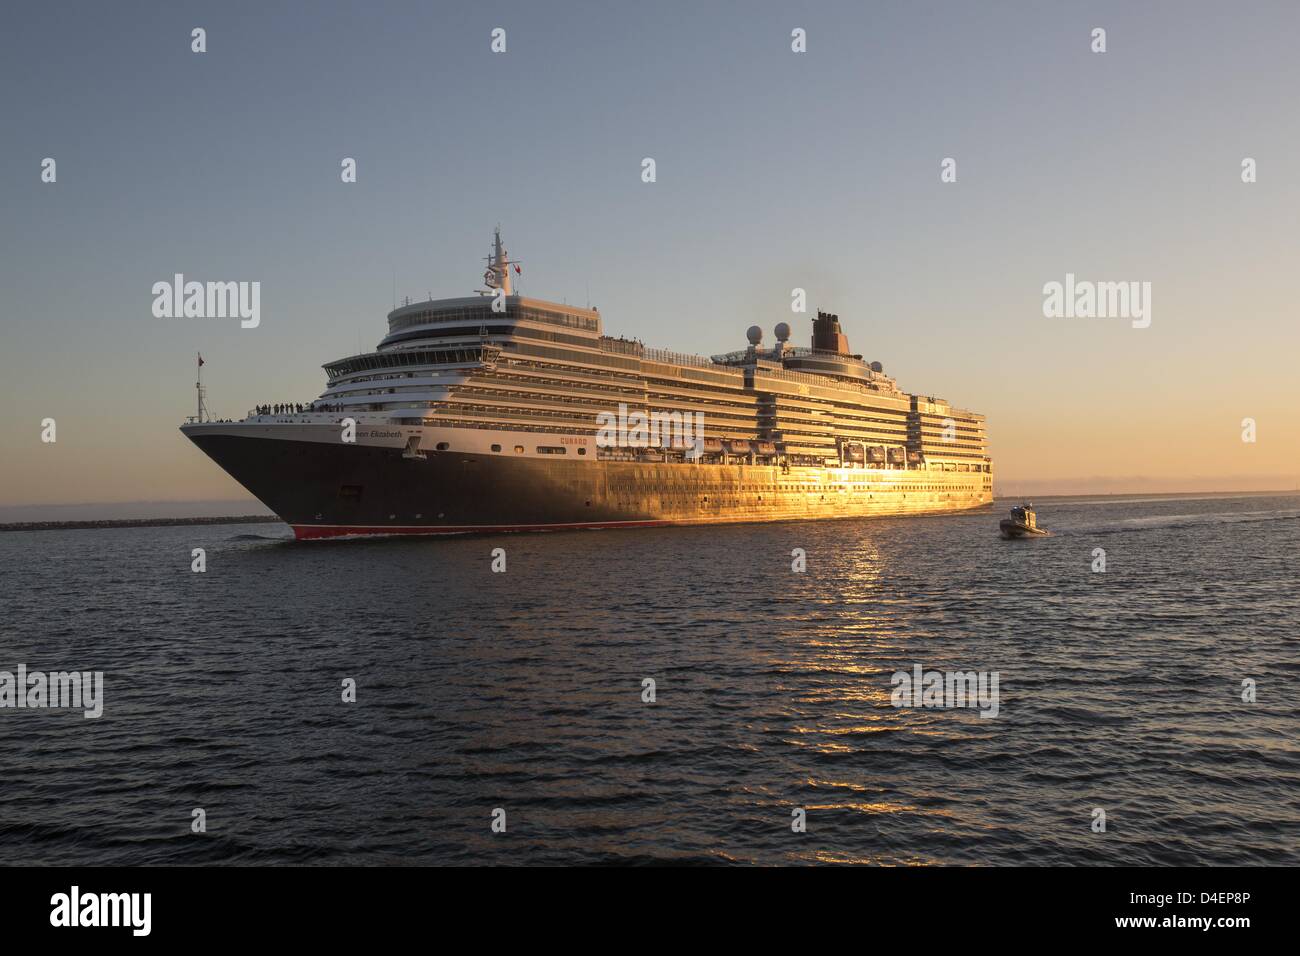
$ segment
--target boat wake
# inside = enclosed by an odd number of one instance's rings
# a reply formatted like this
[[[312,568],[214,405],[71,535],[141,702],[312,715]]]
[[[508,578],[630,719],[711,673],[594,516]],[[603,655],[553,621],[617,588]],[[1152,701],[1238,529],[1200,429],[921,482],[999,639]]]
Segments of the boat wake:
[[[1056,529],[1058,535],[1085,535],[1125,534],[1146,530],[1160,530],[1282,521],[1300,520],[1300,509],[1280,509],[1266,512],[1221,512],[1217,513],[1153,516],[1125,519],[1110,523]]]

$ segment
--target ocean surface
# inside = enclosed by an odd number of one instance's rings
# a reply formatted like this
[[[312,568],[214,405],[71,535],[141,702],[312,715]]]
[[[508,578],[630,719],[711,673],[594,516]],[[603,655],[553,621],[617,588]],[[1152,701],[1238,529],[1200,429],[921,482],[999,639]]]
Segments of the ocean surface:
[[[0,709],[0,862],[59,864],[493,864],[862,862],[876,864],[1300,864],[1300,496],[1042,499],[1038,516],[1053,538],[1004,542],[995,531],[1004,508],[967,515],[666,529],[296,543],[280,524],[0,533],[0,670],[102,670],[105,712],[97,721],[70,710]],[[892,706],[893,673],[922,669],[998,673],[999,714],[985,719],[973,708]],[[191,549],[206,549],[206,572],[191,572]],[[206,812],[206,833],[190,832],[195,808]],[[356,703],[342,702],[344,679],[356,680]],[[806,551],[807,571],[792,572],[794,548]],[[1256,702],[1242,702],[1244,679],[1256,681]],[[506,571],[492,572],[495,548],[506,550]],[[492,832],[495,809],[504,810],[505,833]],[[1096,548],[1105,549],[1105,572],[1093,572]],[[655,702],[643,702],[644,679],[654,680]],[[802,808],[807,832],[791,829]]]

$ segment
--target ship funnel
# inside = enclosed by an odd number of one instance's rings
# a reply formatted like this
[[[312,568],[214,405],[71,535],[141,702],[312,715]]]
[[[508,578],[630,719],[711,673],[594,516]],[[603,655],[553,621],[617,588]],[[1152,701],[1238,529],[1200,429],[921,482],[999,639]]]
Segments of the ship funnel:
[[[819,310],[813,324],[812,349],[819,351],[831,352],[842,355],[850,354],[847,336],[841,330],[838,315],[823,312]]]

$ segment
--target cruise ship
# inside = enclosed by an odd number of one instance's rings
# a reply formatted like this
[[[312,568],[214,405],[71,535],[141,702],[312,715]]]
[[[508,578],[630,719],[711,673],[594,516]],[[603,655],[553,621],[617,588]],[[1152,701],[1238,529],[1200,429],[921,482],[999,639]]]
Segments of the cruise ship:
[[[606,335],[600,311],[520,296],[511,287],[520,265],[509,258],[497,229],[482,288],[465,297],[406,303],[387,314],[387,333],[374,350],[327,363],[325,389],[314,402],[256,407],[242,421],[209,421],[202,405],[180,431],[305,539],[353,535],[426,534],[635,527],[937,513],[980,507],[992,501],[992,470],[984,417],[930,396],[904,392],[879,364],[852,353],[837,315],[817,312],[808,348],[791,346],[789,324],[777,324],[768,348],[757,325],[747,330],[747,347],[708,358],[647,347],[637,340]]]

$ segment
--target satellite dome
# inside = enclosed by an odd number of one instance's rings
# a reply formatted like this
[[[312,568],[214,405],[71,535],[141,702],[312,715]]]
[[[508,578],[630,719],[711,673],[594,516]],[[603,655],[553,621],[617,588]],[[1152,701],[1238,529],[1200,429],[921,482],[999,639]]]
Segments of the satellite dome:
[[[781,342],[785,342],[789,339],[791,332],[790,326],[787,323],[783,322],[777,324],[774,330],[777,340]]]
[[[762,331],[760,327],[756,325],[753,325],[747,331],[747,337],[749,342],[753,345],[757,346],[762,340]]]

